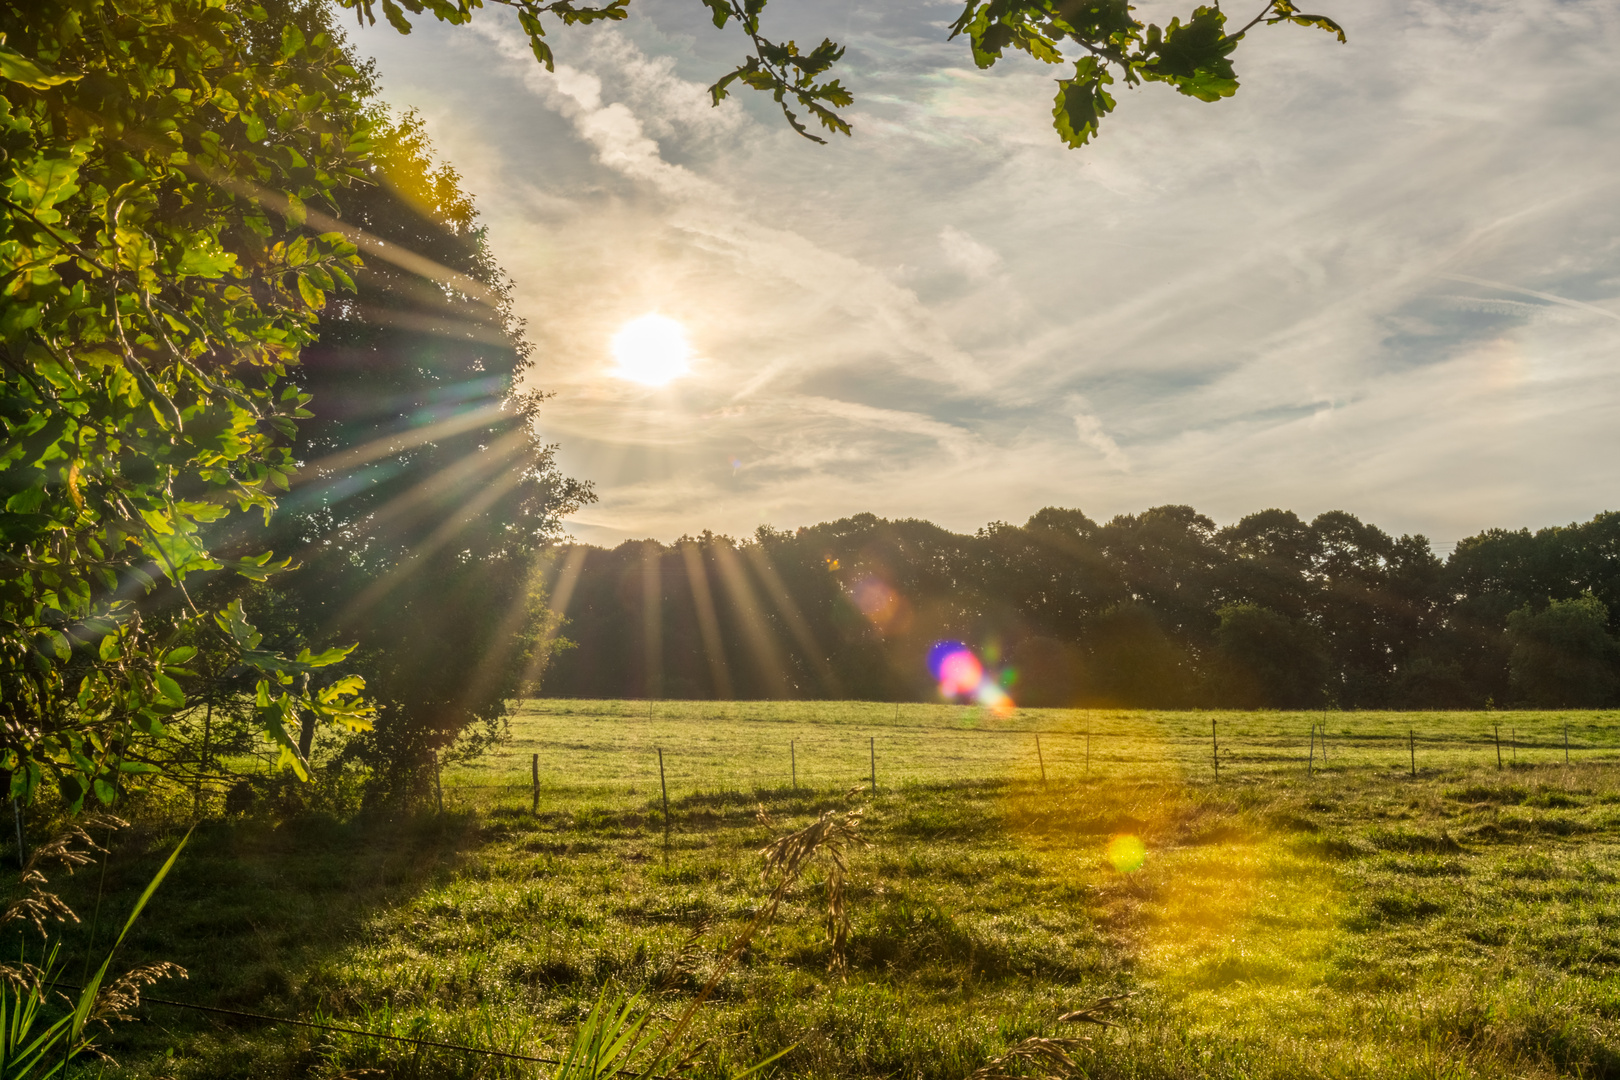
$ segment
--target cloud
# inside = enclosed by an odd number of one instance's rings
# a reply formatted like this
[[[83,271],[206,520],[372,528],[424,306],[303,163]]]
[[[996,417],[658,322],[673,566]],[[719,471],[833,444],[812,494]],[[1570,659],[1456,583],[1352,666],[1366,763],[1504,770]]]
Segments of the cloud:
[[[989,277],[1003,263],[1000,255],[966,233],[947,225],[939,234],[940,245],[946,261],[971,278],[982,279]]]
[[[1252,33],[1236,54],[1244,87],[1233,100],[1206,106],[1159,87],[1126,89],[1095,146],[1069,153],[1049,130],[1052,69],[1017,60],[983,73],[941,29],[945,8],[911,0],[880,6],[774,0],[767,14],[785,34],[845,40],[856,136],[819,149],[790,134],[767,101],[741,94],[711,109],[705,85],[735,62],[740,42],[709,27],[699,4],[641,0],[626,23],[558,31],[556,75],[538,68],[511,26],[481,12],[472,32],[425,25],[409,38],[368,30],[391,100],[421,107],[435,138],[468,177],[540,354],[539,382],[556,392],[545,419],[567,469],[596,482],[604,500],[588,514],[596,535],[659,535],[801,524],[858,511],[925,516],[959,529],[1065,504],[1102,516],[1160,502],[1189,502],[1224,520],[1266,506],[1352,510],[1389,527],[1452,540],[1484,526],[1573,520],[1612,505],[1611,461],[1620,410],[1620,200],[1620,116],[1604,104],[1620,93],[1620,9],[1607,0],[1362,0],[1340,12],[1351,44],[1291,26]],[[656,393],[603,378],[608,338],[622,322],[654,310],[683,321],[701,358],[692,377]]]
[[[1104,430],[1098,417],[1086,411],[1084,399],[1077,399],[1074,404],[1079,410],[1073,416],[1074,426],[1081,442],[1097,451],[1111,467],[1121,472],[1130,472],[1130,464],[1126,455],[1115,440]]]

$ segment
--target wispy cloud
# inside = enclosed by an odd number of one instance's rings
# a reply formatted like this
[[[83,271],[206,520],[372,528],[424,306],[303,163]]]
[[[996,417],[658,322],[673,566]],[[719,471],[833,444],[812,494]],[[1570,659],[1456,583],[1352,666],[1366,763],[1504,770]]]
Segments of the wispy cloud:
[[[1274,504],[1311,512],[1340,505],[1391,526],[1450,540],[1482,526],[1576,519],[1608,506],[1620,400],[1620,212],[1611,178],[1620,170],[1620,117],[1606,105],[1620,90],[1620,9],[1606,0],[1359,0],[1342,12],[1352,44],[1293,29],[1252,35],[1238,53],[1245,86],[1233,101],[1204,106],[1159,88],[1126,91],[1100,142],[1078,154],[1061,149],[1048,127],[1052,70],[1027,62],[979,73],[959,45],[943,42],[946,6],[912,0],[882,6],[773,0],[771,11],[802,39],[820,30],[846,39],[857,137],[818,149],[787,133],[766,103],[737,98],[711,109],[704,87],[738,46],[709,28],[698,4],[641,0],[626,24],[560,33],[558,73],[539,70],[511,27],[481,15],[477,34],[425,26],[409,39],[366,31],[393,101],[418,106],[476,194],[542,355],[539,381],[558,392],[547,418],[566,465],[602,491],[580,535],[603,538],[794,525],[860,510],[925,516],[962,528],[1060,503],[1101,515],[1177,500],[1226,518]],[[656,392],[604,378],[606,342],[619,323],[653,309],[684,321],[701,356],[690,379]]]

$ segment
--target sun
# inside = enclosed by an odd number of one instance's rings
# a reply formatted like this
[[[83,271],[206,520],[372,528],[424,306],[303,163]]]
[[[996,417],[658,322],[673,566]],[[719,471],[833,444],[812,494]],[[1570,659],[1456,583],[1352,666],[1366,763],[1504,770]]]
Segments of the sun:
[[[649,386],[662,386],[690,372],[692,352],[684,327],[679,321],[652,312],[623,324],[612,338],[610,348],[617,365],[608,372],[615,377]]]

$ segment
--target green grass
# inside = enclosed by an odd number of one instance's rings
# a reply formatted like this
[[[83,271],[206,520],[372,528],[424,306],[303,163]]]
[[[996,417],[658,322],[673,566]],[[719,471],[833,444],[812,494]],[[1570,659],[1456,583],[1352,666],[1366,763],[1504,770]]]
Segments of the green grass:
[[[1122,779],[1199,780],[1212,773],[1211,721],[1215,721],[1223,771],[1230,777],[1306,770],[1313,723],[1326,726],[1329,771],[1410,770],[1414,748],[1419,770],[1495,766],[1498,727],[1504,765],[1563,764],[1566,723],[1572,763],[1620,762],[1620,712],[1405,713],[1071,710],[1018,709],[1003,717],[966,706],[845,702],[674,702],[541,700],[524,702],[513,721],[514,740],[450,781],[459,785],[529,785],[531,754],[539,754],[542,785],[643,791],[658,784],[658,748],[662,748],[670,791],[743,791],[789,785],[791,775],[790,740],[800,785],[840,790],[869,778],[874,754],[880,786],[993,779],[1037,781],[1043,758],[1047,780]],[[1325,765],[1318,742],[1313,767]]]
[[[792,1044],[774,1076],[959,1080],[1022,1036],[1053,1033],[1058,1012],[1109,993],[1134,992],[1119,1028],[1098,1033],[1077,1060],[1091,1077],[1620,1076],[1620,739],[1615,714],[1328,714],[1328,772],[1306,776],[1307,732],[1323,714],[1020,711],[1003,719],[942,707],[821,703],[728,704],[644,703],[540,701],[520,710],[512,744],[480,767],[447,776],[445,816],[247,818],[202,826],[126,957],[176,959],[193,974],[158,995],[544,1055],[556,1053],[602,988],[641,993],[662,1014],[678,1012],[765,895],[756,852],[768,838],[836,807],[869,776],[869,739],[877,739],[878,794],[858,793],[872,846],[854,856],[849,896],[854,923],[846,976],[830,975],[816,878],[795,889],[773,934],[755,943],[700,1016],[698,1070],[719,1078]],[[111,1047],[124,1075],[147,1077],[531,1076],[539,1068],[148,1006],[148,1022],[119,1029]],[[106,911],[124,911],[175,829],[154,805],[108,870]],[[1136,834],[1149,852],[1141,870],[1121,874],[1103,856],[1110,837]],[[665,847],[655,748],[664,747],[673,822]],[[529,815],[529,754],[542,756],[540,812]],[[1208,760],[1212,716],[1224,749],[1218,782]],[[72,898],[88,912],[94,878],[81,872]],[[1497,770],[1491,729],[1499,719],[1509,768]],[[788,786],[787,740],[798,750],[800,790]],[[1042,785],[1031,732],[1038,729],[1048,780]],[[1417,731],[1418,776],[1410,776],[1409,728]],[[1573,763],[1562,764],[1566,717]]]

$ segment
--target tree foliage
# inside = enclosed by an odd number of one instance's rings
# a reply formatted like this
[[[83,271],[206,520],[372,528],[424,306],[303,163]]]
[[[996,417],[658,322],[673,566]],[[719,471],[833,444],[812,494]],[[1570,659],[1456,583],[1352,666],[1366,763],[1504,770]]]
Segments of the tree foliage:
[[[303,712],[361,729],[369,723],[358,679],[342,679],[310,693],[307,675],[343,659],[343,647],[283,657],[266,650],[239,605],[210,610],[190,602],[187,580],[222,568],[260,579],[285,566],[263,551],[220,557],[205,542],[205,530],[230,514],[268,514],[296,465],[288,447],[308,400],[286,377],[332,293],[353,288],[356,248],[339,234],[306,230],[306,213],[355,176],[368,148],[368,127],[343,89],[349,71],[330,41],[287,30],[269,57],[245,52],[241,12],[217,0],[67,0],[0,8],[0,148],[3,152],[0,419],[0,496],[6,500],[0,554],[0,709],[4,710],[3,754],[14,794],[27,794],[49,773],[75,806],[92,790],[104,801],[114,796],[121,774],[153,767],[142,755],[184,699],[179,684],[195,646],[178,644],[184,628],[217,636],[258,676],[254,692],[258,720],[299,770],[294,717]],[[181,615],[160,621],[146,617],[135,600],[165,594]]]
[[[1609,613],[1605,605],[1589,593],[1573,599],[1551,601],[1539,611],[1528,604],[1508,615],[1507,628],[1511,649],[1509,664],[1515,699],[1539,707],[1599,707],[1615,701],[1620,674],[1615,662],[1620,658],[1620,647],[1606,629]]]
[[[1289,0],[1268,0],[1252,18],[1233,30],[1219,3],[1198,6],[1184,19],[1175,15],[1164,25],[1139,21],[1129,0],[970,0],[951,27],[951,37],[966,36],[978,68],[992,68],[1010,49],[1057,66],[1076,54],[1073,74],[1059,81],[1052,112],[1054,128],[1067,146],[1078,149],[1092,139],[1118,101],[1107,88],[1121,82],[1128,88],[1155,81],[1201,101],[1214,102],[1234,95],[1240,85],[1231,57],[1248,33],[1262,25],[1289,24],[1325,30],[1345,42],[1345,31],[1328,16],[1303,13]],[[709,88],[717,105],[737,82],[771,96],[794,131],[817,143],[825,142],[793,110],[799,107],[826,131],[850,135],[850,124],[835,111],[853,104],[853,96],[837,78],[827,78],[845,50],[829,38],[805,52],[794,41],[778,42],[763,35],[761,21],[768,0],[703,0],[717,29],[734,23],[748,41],[750,54]],[[552,71],[555,58],[546,30],[548,19],[567,25],[625,19],[630,0],[611,0],[599,7],[580,6],[569,0],[490,0],[494,6],[512,8],[537,60]],[[483,0],[338,0],[365,22],[375,23],[377,7],[395,28],[407,34],[413,28],[407,14],[428,14],[453,26],[469,22]]]
[[[1487,703],[1613,705],[1620,697],[1612,598],[1620,580],[1615,514],[1536,534],[1493,532],[1463,541],[1444,564],[1421,536],[1393,536],[1342,511],[1305,521],[1282,509],[1261,511],[1223,529],[1186,506],[1164,506],[1098,523],[1073,509],[1045,508],[1020,527],[999,522],[967,537],[921,521],[886,521],[867,514],[785,533],[764,529],[742,543],[708,534],[665,546],[649,541],[559,551],[554,599],[567,613],[563,633],[578,646],[555,657],[542,689],[546,695],[617,697],[806,697],[927,700],[937,695],[925,658],[936,641],[968,643],[1023,705],[1476,708]]]
[[[324,313],[321,340],[307,348],[292,377],[312,400],[293,449],[304,465],[263,543],[298,553],[300,566],[267,586],[284,633],[294,640],[359,643],[347,667],[363,674],[378,713],[374,729],[349,747],[388,788],[411,783],[423,764],[457,744],[462,755],[476,751],[500,731],[510,699],[518,695],[543,637],[545,608],[533,575],[536,557],[561,528],[561,518],[592,497],[589,487],[563,477],[536,431],[541,397],[518,389],[532,366],[531,349],[510,307],[510,282],[490,255],[472,200],[453,168],[437,163],[417,117],[377,121],[365,180],[337,196],[343,222],[391,248],[413,253],[410,267],[373,258],[357,275],[358,294]]]

